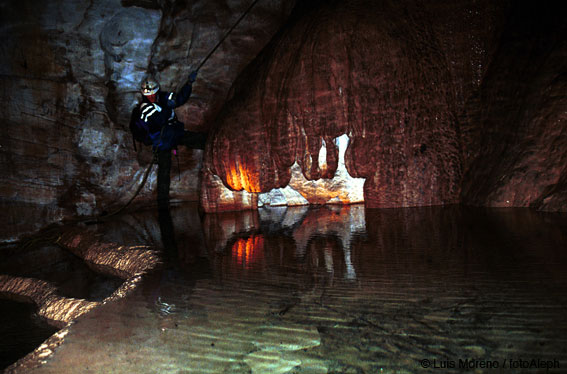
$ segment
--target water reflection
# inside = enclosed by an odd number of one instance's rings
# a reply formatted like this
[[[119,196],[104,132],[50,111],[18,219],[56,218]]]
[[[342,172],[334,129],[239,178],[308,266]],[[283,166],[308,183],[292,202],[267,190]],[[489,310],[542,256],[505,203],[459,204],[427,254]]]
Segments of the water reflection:
[[[109,242],[124,243],[132,246],[139,245],[145,245],[161,252],[163,259],[167,266],[174,265],[179,268],[190,268],[199,260],[207,257],[207,251],[204,240],[202,219],[198,212],[197,204],[187,203],[187,204],[162,207],[151,206],[135,212],[116,217],[108,222],[98,225],[87,226],[84,230],[90,230],[93,236],[99,236]]]
[[[271,269],[276,271],[278,267],[295,267],[296,262],[311,270],[323,269],[333,277],[340,274],[343,279],[356,280],[356,270],[352,262],[351,245],[354,238],[365,234],[365,212],[363,206],[353,205],[351,206],[329,206],[312,209],[305,207],[284,207],[262,208],[257,211],[223,213],[207,215],[203,222],[206,244],[213,254],[232,257],[230,262],[257,272]],[[226,270],[228,262],[222,268]]]
[[[281,277],[303,283],[302,288],[325,275],[327,282],[367,282],[397,285],[417,286],[441,282],[471,284],[478,282],[519,280],[529,287],[547,282],[564,285],[565,281],[561,264],[567,263],[564,249],[567,242],[567,220],[564,214],[544,214],[525,209],[478,209],[458,207],[368,210],[361,206],[327,206],[316,208],[299,207],[289,208],[282,207],[264,208],[254,211],[230,212],[200,216],[195,205],[184,205],[165,210],[152,209],[122,217],[114,224],[96,228],[110,241],[132,244],[149,244],[162,249],[165,264],[179,272],[193,272],[197,263],[210,269],[217,279],[253,279],[270,281]]]
[[[264,249],[264,237],[261,235],[253,235],[245,239],[240,237],[232,246],[231,256],[234,262],[235,260],[237,265],[245,267],[251,267],[254,263],[259,262],[262,260]]]
[[[206,244],[213,249],[213,272],[226,288],[232,282],[241,283],[237,288],[255,288],[269,304],[271,313],[306,326],[315,325],[320,333],[326,355],[341,357],[365,372],[374,372],[382,367],[413,370],[420,357],[457,359],[461,357],[505,357],[509,354],[549,356],[547,347],[567,332],[567,324],[561,320],[567,301],[565,294],[567,283],[564,268],[567,264],[565,215],[540,214],[529,210],[494,210],[457,207],[369,210],[356,206],[310,209],[274,209],[238,214],[219,215],[205,219]],[[254,254],[254,261],[242,261],[243,254]],[[344,345],[355,345],[356,353],[345,349]],[[566,357],[567,353],[554,351],[557,357]],[[400,362],[400,355],[414,359]]]
[[[561,268],[553,264],[565,263],[565,253],[559,249],[567,243],[564,214],[542,214],[525,209],[499,210],[465,208],[459,207],[367,210],[361,205],[339,207],[329,206],[315,209],[299,208],[263,208],[258,211],[232,212],[205,216],[203,222],[204,239],[210,258],[218,263],[220,258],[233,257],[231,261],[224,261],[222,271],[226,277],[230,262],[245,267],[256,276],[265,272],[292,268],[313,271],[323,269],[332,276],[348,281],[362,277],[386,276],[391,280],[423,276],[448,279],[486,274],[496,278],[507,279],[520,276],[525,277],[534,272],[540,276],[539,271],[544,267],[546,275],[563,281]],[[518,274],[518,266],[522,267],[522,274]]]
[[[247,372],[249,366],[253,373],[267,372],[262,363],[272,359],[271,372],[286,372],[296,365],[305,371],[322,372],[416,372],[421,359],[454,360],[470,357],[500,360],[510,356],[543,357],[564,362],[567,352],[551,348],[562,342],[567,330],[563,310],[567,307],[565,266],[567,262],[567,218],[563,215],[540,214],[529,210],[472,209],[460,207],[366,210],[362,206],[275,208],[203,216],[202,229],[210,273],[196,281],[179,280],[163,285],[159,293],[178,304],[194,325],[187,327],[195,345],[192,358],[199,368],[208,368],[208,372]],[[285,340],[290,336],[298,337],[293,342]],[[180,248],[189,244],[178,241]]]
[[[44,373],[62,373],[77,356],[94,372],[110,372],[119,362],[122,372],[251,373],[416,373],[424,371],[419,362],[424,359],[448,362],[461,359],[502,360],[509,358],[556,360],[567,366],[565,310],[567,306],[567,277],[564,271],[567,261],[567,216],[520,210],[469,209],[460,207],[366,210],[360,206],[305,208],[280,208],[199,216],[196,210],[181,206],[160,212],[154,210],[120,218],[121,225],[106,228],[106,235],[116,235],[115,241],[152,243],[163,251],[164,266],[145,276],[139,288],[126,298],[102,306],[85,315],[70,333],[73,343],[54,355]],[[460,368],[446,368],[443,373],[463,373]]]

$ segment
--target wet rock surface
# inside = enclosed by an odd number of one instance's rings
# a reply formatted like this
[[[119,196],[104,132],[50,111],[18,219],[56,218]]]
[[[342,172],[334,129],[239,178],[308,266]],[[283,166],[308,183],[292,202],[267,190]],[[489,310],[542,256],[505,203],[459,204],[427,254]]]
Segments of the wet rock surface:
[[[100,236],[94,232],[80,228],[67,226],[52,228],[16,245],[4,246],[0,247],[0,301],[9,307],[8,312],[16,307],[26,311],[27,318],[21,325],[21,336],[7,341],[8,348],[2,355],[2,368],[12,363],[9,370],[21,370],[38,365],[46,357],[52,354],[54,349],[60,345],[71,323],[81,316],[106,303],[110,303],[123,297],[133,290],[139,281],[141,275],[156,267],[160,260],[158,254],[147,246],[136,245],[132,246],[119,245],[108,241],[101,241]],[[2,327],[11,334],[16,334],[18,330],[10,329],[11,321]],[[39,328],[36,335],[26,330],[30,325]]]
[[[9,250],[4,249],[0,251],[0,274],[17,277],[41,279],[46,281],[55,286],[58,294],[65,297],[80,298],[92,301],[101,301],[112,294],[120,285],[124,281],[112,275],[98,273],[90,269],[83,260],[70,252],[52,244],[44,244],[21,250],[17,249]]]
[[[13,298],[23,300],[35,304],[38,309],[37,315],[46,320],[50,323],[60,328],[99,305],[100,303],[77,298],[69,298],[59,295],[56,287],[49,283],[40,279],[16,277],[12,276],[0,275],[0,295],[7,298]]]
[[[164,266],[144,276],[135,290],[127,296],[97,308],[75,321],[54,354],[43,357],[46,364],[24,371],[32,373],[64,373],[78,366],[95,373],[121,372],[273,373],[411,373],[424,370],[420,363],[425,359],[439,363],[454,361],[458,367],[442,369],[449,373],[460,373],[459,360],[496,361],[541,359],[560,364],[548,372],[558,374],[567,363],[565,313],[567,280],[565,276],[565,217],[559,214],[539,213],[524,209],[468,209],[456,207],[372,210],[356,206],[312,209],[282,207],[249,212],[231,212],[207,216],[202,226],[184,226],[186,207],[171,211],[169,223],[159,223],[161,235],[168,232],[175,240],[162,240],[165,258]],[[197,237],[204,232],[205,248],[182,238]],[[149,215],[146,226],[151,230],[157,225]],[[138,240],[140,232],[124,226]],[[500,372],[501,368],[482,372]]]
[[[499,48],[486,74],[481,91],[480,107],[475,119],[480,126],[473,130],[477,135],[472,151],[476,155],[464,180],[463,201],[478,205],[503,207],[522,206],[548,211],[567,211],[567,154],[567,95],[567,81],[564,74],[567,49],[565,38],[567,23],[552,6],[540,8],[533,2],[521,2],[510,15],[508,26],[503,33]]]
[[[67,230],[58,238],[58,244],[75,254],[92,267],[101,272],[125,279],[129,279],[147,272],[156,266],[159,262],[159,255],[148,246],[128,246],[110,242],[106,242],[81,229]]]

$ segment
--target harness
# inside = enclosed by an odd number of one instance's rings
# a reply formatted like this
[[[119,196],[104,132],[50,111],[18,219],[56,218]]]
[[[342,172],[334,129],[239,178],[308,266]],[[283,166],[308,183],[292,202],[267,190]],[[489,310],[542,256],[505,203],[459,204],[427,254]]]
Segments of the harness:
[[[161,112],[162,108],[160,106],[149,103],[143,102],[140,107],[141,111],[140,117],[144,122],[148,122],[149,117],[153,115],[153,114],[157,112]]]

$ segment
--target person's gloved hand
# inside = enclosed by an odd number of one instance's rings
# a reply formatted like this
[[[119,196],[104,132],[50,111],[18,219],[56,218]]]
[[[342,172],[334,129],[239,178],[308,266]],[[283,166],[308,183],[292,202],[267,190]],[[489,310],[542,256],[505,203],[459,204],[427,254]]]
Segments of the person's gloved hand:
[[[197,71],[192,71],[194,72],[191,72],[188,78],[189,83],[193,84],[196,80],[197,75]]]

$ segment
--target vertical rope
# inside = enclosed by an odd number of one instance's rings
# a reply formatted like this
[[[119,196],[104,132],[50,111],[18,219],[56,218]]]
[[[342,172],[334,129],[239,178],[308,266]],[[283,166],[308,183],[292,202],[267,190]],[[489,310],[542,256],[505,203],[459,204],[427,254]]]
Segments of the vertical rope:
[[[221,39],[216,45],[207,55],[200,63],[195,71],[199,71],[200,69],[213,54],[224,41],[236,27],[242,20],[259,1],[260,0],[256,0],[251,3],[251,4],[246,10],[239,18],[237,21]]]

